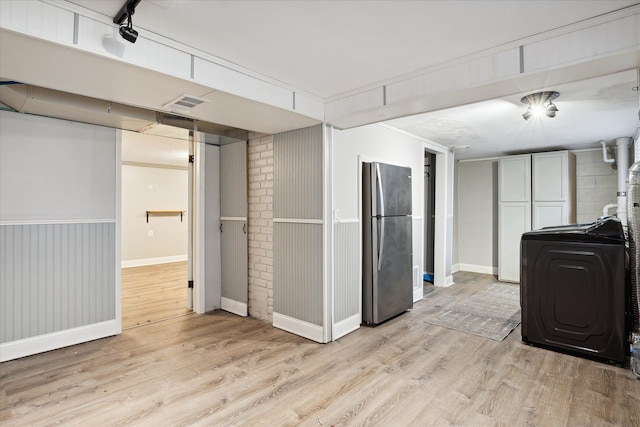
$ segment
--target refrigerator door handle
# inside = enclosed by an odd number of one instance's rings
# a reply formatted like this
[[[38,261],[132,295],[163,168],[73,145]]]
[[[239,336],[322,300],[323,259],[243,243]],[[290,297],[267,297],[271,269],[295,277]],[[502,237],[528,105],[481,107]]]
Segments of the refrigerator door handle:
[[[376,168],[376,172],[375,177],[377,189],[378,199],[379,202],[378,205],[380,208],[380,212],[375,213],[380,216],[385,216],[385,207],[383,190],[382,185],[382,176],[380,172],[380,164],[375,162]]]
[[[380,229],[380,238],[378,241],[378,261],[377,270],[379,271],[381,270],[381,266],[384,249],[385,223],[384,225],[385,218],[383,217],[384,218],[379,218],[381,231]]]

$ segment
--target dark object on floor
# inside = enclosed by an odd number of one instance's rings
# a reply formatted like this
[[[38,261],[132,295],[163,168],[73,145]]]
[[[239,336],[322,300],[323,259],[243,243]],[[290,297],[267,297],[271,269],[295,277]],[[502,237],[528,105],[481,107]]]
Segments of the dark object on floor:
[[[522,338],[524,342],[603,361],[622,365],[626,362],[628,328],[625,317],[627,294],[625,278],[625,239],[621,223],[617,218],[605,218],[590,224],[550,227],[522,234],[521,251]]]

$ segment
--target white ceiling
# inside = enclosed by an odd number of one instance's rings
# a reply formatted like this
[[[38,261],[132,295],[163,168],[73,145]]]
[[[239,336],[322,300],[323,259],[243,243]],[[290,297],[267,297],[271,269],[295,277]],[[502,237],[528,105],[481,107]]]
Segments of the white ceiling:
[[[553,102],[559,109],[556,118],[535,117],[525,122],[522,115],[528,107],[520,101],[521,95],[512,96],[388,121],[390,125],[451,148],[469,146],[469,151],[461,151],[456,154],[457,159],[481,158],[535,151],[548,151],[554,149],[576,149],[600,147],[599,141],[611,142],[615,138],[633,136],[638,126],[640,106],[640,93],[632,88],[638,87],[638,75],[636,69],[615,74],[553,87],[561,95]]]
[[[122,143],[122,161],[126,163],[149,165],[171,166],[171,167],[187,169],[188,163],[188,131],[181,129],[182,135],[174,134],[170,137],[164,137],[160,135],[151,135],[140,133],[127,131],[123,132]]]
[[[141,0],[133,17],[134,27],[155,33],[193,47],[250,71],[280,82],[285,86],[328,100],[384,82],[390,82],[424,69],[485,50],[507,45],[514,46],[520,40],[640,3],[620,0],[595,1],[473,1],[269,1]],[[556,90],[561,94],[556,103],[560,111],[555,119],[525,122],[521,116],[526,107],[518,101],[524,94],[388,121],[394,126],[449,147],[470,146],[470,151],[457,154],[457,158],[478,158],[534,149],[596,147],[600,138],[609,141],[620,136],[631,136],[637,127],[639,103],[636,72],[631,70],[617,75],[541,89]],[[142,107],[158,103],[177,82],[160,83],[165,77],[149,71],[147,78],[137,69],[135,79],[123,79],[121,70],[88,55],[87,78],[77,82],[79,94]],[[126,0],[71,0],[75,4],[112,19]],[[41,82],[36,73],[48,73],[35,59],[25,58],[23,82]],[[228,98],[224,112],[228,117],[228,125],[238,126],[242,115],[251,114]],[[53,90],[69,87],[62,74],[47,77]],[[255,131],[269,121],[265,111],[254,112]],[[186,82],[184,93],[201,93],[194,83]],[[44,54],[65,55],[48,46]]]
[[[245,0],[241,1],[173,0],[141,0],[133,17],[134,26],[162,35],[325,99],[439,64],[545,32],[635,4],[637,1],[614,0],[598,1],[501,1],[394,1],[310,1]],[[71,0],[71,2],[110,17],[117,15],[125,0]]]

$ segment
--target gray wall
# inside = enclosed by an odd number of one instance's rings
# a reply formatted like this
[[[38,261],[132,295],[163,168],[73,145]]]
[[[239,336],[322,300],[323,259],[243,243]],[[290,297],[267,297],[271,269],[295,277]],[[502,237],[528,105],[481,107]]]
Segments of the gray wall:
[[[4,343],[116,320],[116,289],[119,267],[116,262],[119,240],[117,234],[117,181],[118,163],[116,131],[109,128],[16,113],[0,111],[0,314],[0,341]]]
[[[483,161],[459,162],[456,166],[456,186],[457,220],[457,263],[470,266],[479,266],[489,268],[497,265],[498,248],[497,241],[497,161],[491,160]]]
[[[334,298],[335,302],[334,307],[334,324],[346,319],[359,313],[360,301],[360,287],[350,285],[354,283],[360,283],[360,268],[361,264],[360,255],[361,250],[360,241],[360,222],[335,223],[334,240],[335,253],[334,256],[334,287],[335,293]]]
[[[247,144],[244,140],[222,146],[220,150],[220,197],[221,241],[222,297],[244,304],[248,303],[248,259],[247,226]],[[246,315],[246,309],[236,314]],[[223,304],[224,309],[231,308]]]
[[[0,231],[0,342],[5,343],[115,319],[115,223],[83,223],[70,224],[2,225]]]
[[[602,215],[602,209],[606,204],[616,203],[617,185],[617,172],[612,166],[603,161],[602,150],[596,149],[588,151],[576,151],[576,176],[577,222],[582,223],[591,222]],[[615,208],[609,211],[612,215],[616,213]]]
[[[221,238],[219,229],[220,221],[220,147],[208,144],[202,144],[204,150],[205,160],[205,186],[204,190],[205,212],[204,230],[205,238],[204,244],[206,262],[204,267],[205,271],[206,288],[205,297],[205,311],[208,311],[220,308],[221,286]]]
[[[461,270],[480,271],[489,272],[497,268],[497,159],[457,162],[456,167],[456,195],[457,209],[455,209],[457,237],[454,241],[454,254],[457,254],[457,264]],[[601,149],[573,151],[576,156],[577,223],[591,222],[602,215],[602,208],[607,204],[616,202],[617,180],[616,172],[611,165],[603,162]],[[616,213],[614,208],[611,213]]]
[[[317,126],[275,135],[273,143],[274,151],[274,312],[317,325],[322,326],[323,322],[323,273],[323,225],[317,221],[323,218],[322,127]]]

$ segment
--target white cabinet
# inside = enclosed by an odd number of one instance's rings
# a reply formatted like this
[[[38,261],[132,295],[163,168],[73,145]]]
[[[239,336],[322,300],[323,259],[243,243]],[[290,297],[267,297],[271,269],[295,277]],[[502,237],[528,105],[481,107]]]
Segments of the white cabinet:
[[[525,202],[530,204],[531,200],[531,155],[527,155],[513,156],[501,158],[499,162],[499,198],[500,202]]]
[[[524,232],[548,226],[561,225],[575,223],[575,155],[567,151],[560,151],[503,157],[499,159],[498,181],[498,278],[502,281],[520,282],[520,239]]]
[[[575,195],[575,155],[567,151],[540,153],[532,155],[532,172],[533,229],[538,229],[549,226],[569,224],[576,222]]]
[[[519,281],[519,269],[520,263],[519,254],[520,236],[525,232],[531,230],[531,155],[522,155],[500,158],[499,163],[498,173],[499,181],[499,200],[498,223],[499,227],[498,250],[498,279],[504,281]]]

